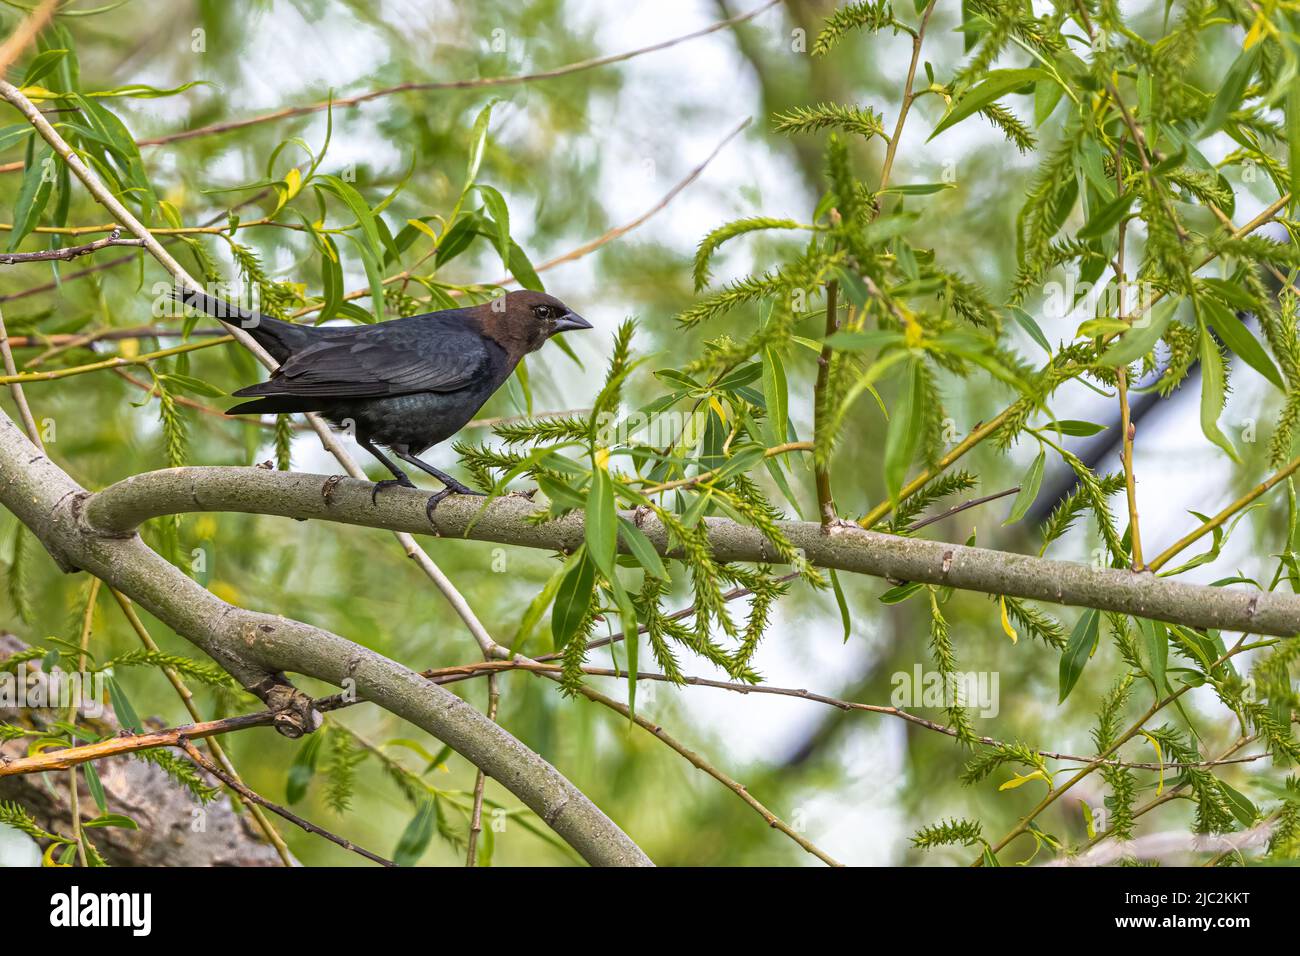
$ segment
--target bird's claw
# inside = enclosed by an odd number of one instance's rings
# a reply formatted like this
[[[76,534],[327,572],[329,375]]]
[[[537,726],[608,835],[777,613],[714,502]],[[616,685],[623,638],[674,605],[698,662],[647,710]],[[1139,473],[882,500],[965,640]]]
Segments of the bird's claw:
[[[385,479],[375,482],[372,491],[372,505],[377,505],[377,495],[383,489],[395,486],[410,488],[414,489],[415,485],[408,480],[395,479]]]
[[[445,498],[454,493],[452,489],[448,488],[444,489],[430,496],[426,504],[426,517],[432,525],[434,512],[438,506]]]
[[[483,492],[476,491],[465,486],[457,484],[448,486],[431,496],[426,503],[426,515],[429,521],[433,524],[433,514],[440,503],[448,497],[452,495],[485,496]]]

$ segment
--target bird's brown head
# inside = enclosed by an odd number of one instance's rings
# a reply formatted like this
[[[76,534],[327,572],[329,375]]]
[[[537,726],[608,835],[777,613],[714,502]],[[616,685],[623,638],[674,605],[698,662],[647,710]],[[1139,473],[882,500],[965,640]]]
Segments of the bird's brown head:
[[[552,335],[565,331],[592,328],[589,323],[554,296],[541,292],[523,290],[512,292],[476,307],[484,333],[502,345],[508,353],[517,357],[540,348]]]

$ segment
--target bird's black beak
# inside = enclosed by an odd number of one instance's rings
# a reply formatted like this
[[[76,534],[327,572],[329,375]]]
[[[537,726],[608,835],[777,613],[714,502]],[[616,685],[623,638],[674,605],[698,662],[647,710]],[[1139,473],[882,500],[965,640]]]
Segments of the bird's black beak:
[[[592,329],[592,325],[587,321],[575,312],[570,311],[556,321],[555,328],[555,333],[574,330]]]

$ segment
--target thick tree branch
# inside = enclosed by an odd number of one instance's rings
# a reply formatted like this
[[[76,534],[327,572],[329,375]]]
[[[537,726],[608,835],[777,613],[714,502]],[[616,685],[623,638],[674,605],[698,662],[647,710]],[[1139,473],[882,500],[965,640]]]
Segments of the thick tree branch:
[[[201,649],[276,710],[289,692],[281,675],[289,670],[344,687],[355,687],[357,693],[437,737],[514,793],[587,860],[594,865],[647,865],[650,860],[603,812],[552,766],[466,702],[401,665],[323,629],[282,617],[244,610],[221,601],[148,548],[138,536],[91,531],[84,521],[83,506],[89,495],[27,439],[7,416],[0,415],[0,503],[13,512],[39,539],[64,570],[83,569],[115,587]]]
[[[1118,612],[1196,627],[1284,636],[1300,633],[1300,595],[1194,585],[1143,574],[837,526],[825,531],[816,522],[779,522],[782,532],[818,566],[888,578]],[[525,498],[510,495],[483,506],[480,500],[453,496],[438,506],[431,529],[425,514],[426,493],[394,488],[371,504],[372,484],[326,476],[232,467],[196,467],[156,471],[128,478],[88,498],[80,515],[85,527],[101,534],[128,534],[143,521],[162,515],[201,511],[225,511],[320,519],[418,534],[432,534],[569,552],[585,541],[580,514],[539,525],[526,520],[537,508]],[[756,529],[716,517],[705,521],[715,557],[720,560],[780,563],[773,547]],[[653,515],[631,514],[661,554],[672,555],[666,530]]]

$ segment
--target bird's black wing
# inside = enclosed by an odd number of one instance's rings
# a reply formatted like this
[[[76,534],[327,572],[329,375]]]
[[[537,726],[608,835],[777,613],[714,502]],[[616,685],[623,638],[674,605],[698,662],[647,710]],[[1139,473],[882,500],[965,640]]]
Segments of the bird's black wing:
[[[236,391],[237,396],[278,396],[328,399],[371,398],[423,392],[452,392],[470,385],[490,368],[489,346],[478,332],[456,319],[439,321],[423,316],[369,326],[325,339],[293,353],[268,381]]]

